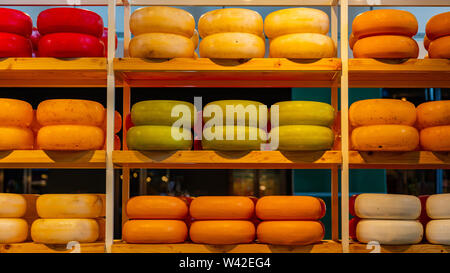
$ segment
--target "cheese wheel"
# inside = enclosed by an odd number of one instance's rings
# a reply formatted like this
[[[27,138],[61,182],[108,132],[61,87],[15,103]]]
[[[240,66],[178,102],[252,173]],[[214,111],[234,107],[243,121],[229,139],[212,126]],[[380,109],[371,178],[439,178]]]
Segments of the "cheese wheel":
[[[366,193],[357,195],[354,206],[355,213],[359,218],[368,219],[385,219],[408,220],[415,220],[420,216],[421,210],[421,204],[419,198],[411,195],[393,194],[374,194]]]
[[[361,219],[357,217],[353,217],[349,222],[349,235],[351,239],[356,241],[357,240],[356,233],[356,228],[358,223]]]
[[[36,204],[37,212],[40,218],[97,218],[102,215],[103,205],[102,199],[99,195],[91,194],[45,194],[38,197]]]
[[[427,36],[430,40],[434,40],[440,37],[446,36],[450,36],[450,11],[442,13],[433,16],[429,20],[426,25],[425,31]]]
[[[32,57],[32,45],[29,39],[19,35],[10,33],[0,32],[0,58],[17,57]]]
[[[64,124],[79,125],[102,126],[105,120],[106,109],[99,103],[94,101],[73,99],[53,99],[49,100],[45,100],[38,105],[36,112],[37,121],[43,126]]]
[[[152,6],[150,7],[145,7],[135,10],[130,17],[130,27],[131,33],[135,36],[147,33],[168,33],[181,35],[189,38],[194,35],[195,22],[194,17],[188,12],[179,8],[158,6]]]
[[[426,202],[426,211],[428,216],[432,219],[450,219],[450,193],[446,193],[444,194],[437,194],[429,196]]]
[[[448,36],[441,37],[435,40],[431,41],[428,49],[428,53],[430,58],[450,59],[450,35]]]
[[[425,128],[429,127],[446,125],[450,125],[450,100],[445,100],[441,101],[433,101],[427,102],[420,104],[417,108],[417,124],[419,128]]]
[[[192,146],[192,132],[184,127],[181,131],[178,128],[170,126],[145,125],[143,126],[134,126],[128,130],[126,139],[128,148],[135,150],[189,150]]]
[[[321,222],[317,221],[262,221],[257,228],[257,236],[258,242],[276,245],[307,245],[320,242],[324,236],[324,228]]]
[[[423,235],[423,226],[419,221],[411,220],[381,220],[363,219],[358,222],[356,230],[357,240],[363,243],[368,243],[372,241],[375,241],[383,245],[397,245],[416,244],[422,241]]]
[[[33,110],[31,104],[24,101],[13,99],[4,98],[0,98],[0,126],[8,126],[29,127],[33,120]]]
[[[208,103],[203,109],[203,120],[205,124],[205,127],[209,127],[210,125],[209,121],[213,119],[218,121],[222,120],[222,124],[225,125],[227,124],[227,118],[231,120],[235,125],[239,125],[239,123],[244,123],[245,126],[258,127],[265,128],[266,124],[259,124],[260,120],[260,116],[268,116],[267,109],[265,105],[261,103],[256,101],[246,100],[220,100]],[[216,122],[215,124],[220,125]],[[223,117],[222,119],[219,117]],[[250,121],[252,122],[250,125]]]
[[[200,37],[203,38],[213,34],[229,32],[237,32],[253,34],[259,37],[263,32],[263,20],[260,14],[254,10],[238,8],[226,8],[222,9],[213,10],[203,14],[199,19],[198,24],[198,29]]]
[[[352,31],[356,39],[360,39],[368,36],[381,35],[398,35],[412,37],[418,32],[418,23],[414,15],[407,11],[391,9],[378,9],[364,12],[356,16],[352,24]]]
[[[228,32],[226,33],[218,33],[204,37],[200,43],[199,50],[200,55],[202,58],[223,59],[240,59],[263,58],[265,54],[265,41],[260,37],[253,34],[234,32]]]
[[[181,35],[164,33],[146,33],[134,37],[130,42],[129,49],[131,57],[142,58],[168,59],[173,58],[191,58],[194,54],[194,45],[191,39]]]
[[[366,100],[355,101],[349,108],[349,118],[351,125],[355,127],[362,126],[371,125],[394,124],[413,126],[416,120],[416,111],[415,106],[411,102],[394,99],[370,99]]]
[[[450,151],[450,124],[445,126],[441,126],[429,127],[424,129],[420,131],[420,144],[423,150],[432,151]]]
[[[0,218],[19,218],[24,216],[26,212],[27,206],[26,200],[23,196],[19,194],[7,193],[0,193]]]
[[[419,133],[414,127],[402,125],[372,125],[368,126],[364,126],[356,128],[352,131],[351,138],[353,149],[360,151],[413,151],[419,145]]]
[[[32,18],[26,13],[19,10],[12,9],[8,8],[0,8],[0,31],[2,32],[16,34],[27,38],[31,35],[32,31]]]
[[[354,50],[353,49],[354,45],[355,44],[357,40],[354,35],[353,32],[350,34],[349,41],[349,45],[350,49]]]
[[[270,57],[275,58],[309,59],[327,58],[336,57],[336,49],[333,40],[328,36],[322,34],[312,33],[296,33],[294,34],[289,34],[277,37],[270,42]]]
[[[108,54],[108,28],[104,28],[102,36],[100,39],[103,43],[105,48],[105,54],[104,54],[107,58]],[[117,51],[118,41],[117,34],[115,32],[115,48]]]
[[[429,222],[426,226],[426,230],[425,231],[428,242],[435,244],[450,245],[450,219],[445,219],[447,220],[433,220]]]
[[[52,244],[66,244],[71,241],[76,241],[80,243],[91,243],[97,241],[99,234],[99,226],[96,220],[92,219],[36,219],[31,226],[31,235],[32,239],[35,243]]]
[[[411,38],[405,36],[385,35],[379,36],[373,36],[360,39],[354,44],[353,50],[353,54],[355,58],[375,58],[394,59],[413,58],[417,58],[419,53],[419,48],[416,41]]]
[[[191,42],[192,41],[194,45],[194,49],[196,49],[198,47],[199,41],[199,35],[197,30],[195,29],[194,28],[194,32],[191,38]]]
[[[130,219],[186,219],[188,212],[188,208],[185,202],[179,198],[170,196],[137,196],[128,200],[126,207],[126,211],[127,215]]]
[[[194,243],[218,245],[237,244],[251,243],[255,237],[255,227],[253,223],[249,221],[235,220],[214,220],[210,221],[195,221],[191,224],[189,233],[191,239]]]
[[[79,151],[86,150],[99,150],[103,147],[104,141],[104,133],[102,129],[94,126],[76,125],[53,125],[49,126],[45,126],[40,129],[37,136],[37,145],[40,149],[47,150]]]
[[[242,151],[259,150],[267,137],[266,132],[261,129],[255,127],[239,126],[215,126],[213,127],[205,127],[203,131],[203,137],[201,141],[204,150],[212,150],[235,151]]]
[[[334,140],[334,133],[330,128],[322,126],[310,125],[286,125],[272,128],[270,133],[272,149],[277,149],[283,151],[312,151],[327,150],[332,148]]]
[[[85,34],[77,33],[66,33],[62,32],[60,33],[56,33],[48,34],[40,38],[38,47],[39,49],[39,57],[69,58],[94,57],[104,57],[105,51],[105,47],[102,41],[97,37]]]
[[[30,129],[26,128],[16,127],[4,127],[0,126],[0,150],[29,150],[33,149],[34,141],[34,137],[33,133]]]
[[[28,223],[24,219],[14,218],[0,218],[0,244],[6,244],[19,243],[23,242],[27,239],[28,235]]]
[[[190,205],[190,215],[196,220],[242,220],[249,219],[253,216],[254,212],[254,202],[250,198],[241,196],[201,196],[203,197],[198,197],[193,200]]]
[[[284,102],[279,102],[272,105],[271,111],[274,111],[274,106],[278,106],[279,120],[278,122],[280,126],[287,125],[316,125],[329,127],[333,124],[335,116],[335,112],[333,107],[329,104],[320,102],[312,101],[282,101]]]
[[[146,101],[142,101],[134,104],[131,109],[131,120],[135,126],[146,125],[162,125],[171,126],[178,120],[184,124],[190,124],[192,129],[194,122],[194,113],[196,112],[192,103],[182,101],[170,100],[148,100]],[[172,116],[172,111],[174,112],[174,116]]]
[[[423,42],[424,46],[424,47],[428,52],[429,46],[429,45],[431,42],[429,38],[425,35],[424,38]]]
[[[130,220],[125,223],[123,227],[123,240],[128,243],[162,244],[181,243],[187,239],[188,230],[185,222],[178,220]]]
[[[118,111],[115,111],[114,116],[114,134],[116,134],[121,131],[122,127],[122,117]],[[105,115],[101,126],[102,130],[106,132],[107,130],[107,124],[106,111],[104,111],[105,113]]]
[[[266,196],[258,199],[256,206],[256,214],[259,219],[264,220],[317,220],[325,216],[326,208],[325,203],[319,198],[307,196]]]

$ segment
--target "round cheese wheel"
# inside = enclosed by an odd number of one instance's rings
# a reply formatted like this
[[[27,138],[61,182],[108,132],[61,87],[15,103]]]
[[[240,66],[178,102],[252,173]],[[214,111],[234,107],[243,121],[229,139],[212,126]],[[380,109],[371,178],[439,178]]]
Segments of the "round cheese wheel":
[[[206,127],[210,126],[209,121],[213,119],[216,120],[222,120],[222,124],[225,125],[227,124],[227,118],[233,121],[233,124],[239,125],[239,123],[245,123],[242,125],[254,127],[260,126],[261,128],[265,128],[265,124],[258,125],[260,121],[260,115],[268,116],[267,107],[263,104],[259,102],[248,100],[220,100],[208,103],[203,109],[203,120]],[[249,122],[252,121],[252,124]],[[223,117],[222,119],[219,117]]]
[[[254,212],[254,202],[250,198],[241,196],[201,196],[203,197],[198,197],[193,200],[190,205],[190,215],[196,220],[244,220],[249,219],[253,216]]]
[[[205,127],[203,131],[203,137],[201,141],[204,150],[213,150],[236,151],[240,151],[259,150],[267,137],[265,131],[256,127],[238,126],[215,126],[211,127]],[[229,133],[227,137],[227,132]]]
[[[416,110],[417,112],[417,124],[419,128],[425,128],[429,127],[446,125],[450,125],[450,100],[444,100],[442,101],[432,101],[423,103],[418,106]]]
[[[170,196],[137,196],[128,200],[126,207],[127,216],[131,219],[185,219],[188,213],[188,208],[185,202],[179,198]]]
[[[16,127],[4,127],[0,126],[0,150],[28,150],[33,149],[34,141],[34,137],[33,133],[30,129],[26,128]]]
[[[361,219],[357,217],[353,217],[349,222],[349,235],[351,239],[356,241],[357,240],[356,233],[356,228],[358,223]]]
[[[351,125],[355,127],[362,126],[371,125],[394,124],[413,126],[416,120],[416,111],[415,106],[411,102],[394,99],[368,99],[354,102],[349,109],[349,118]]]
[[[133,12],[130,18],[130,27],[131,33],[135,36],[147,33],[168,33],[181,35],[189,38],[193,36],[195,27],[195,21],[193,16],[188,12],[179,8],[159,6],[152,6],[150,7],[146,7],[140,8]]]
[[[326,208],[325,203],[319,198],[307,196],[266,196],[258,199],[256,206],[256,214],[259,219],[264,220],[317,220],[325,216]]]
[[[263,58],[265,54],[265,41],[260,37],[253,34],[233,32],[228,32],[226,33],[218,33],[204,37],[200,43],[199,50],[200,55],[202,58],[223,59],[240,59]]]
[[[298,33],[294,34],[289,34],[277,37],[270,42],[270,57],[275,58],[309,59],[326,58],[336,57],[336,52],[335,45],[332,39],[326,35],[314,33]]]
[[[98,38],[90,35],[77,33],[65,33],[54,33],[43,36],[39,41],[39,56],[42,57],[69,58],[92,57],[104,57],[105,49],[103,42]]]
[[[284,151],[310,151],[327,150],[332,148],[334,140],[334,133],[330,128],[322,126],[310,125],[286,125],[272,128],[270,133],[272,149],[276,149]],[[278,137],[278,141],[274,140]]]
[[[197,30],[195,29],[194,28],[194,32],[191,38],[191,42],[192,41],[194,45],[194,49],[196,49],[199,43],[199,35]]]
[[[76,241],[80,243],[91,243],[97,241],[99,234],[99,226],[96,220],[92,219],[36,219],[31,226],[31,236],[33,241],[37,243],[50,244],[66,244],[71,241]]]
[[[107,58],[108,54],[108,28],[104,28],[102,36],[100,39],[103,43],[105,48],[105,54],[104,54]],[[117,49],[118,43],[117,33],[116,35],[115,33],[115,49]]]
[[[360,39],[368,36],[381,35],[398,35],[412,37],[418,32],[418,23],[414,15],[408,11],[391,9],[378,9],[364,12],[355,17],[352,24],[352,31],[356,39]]]
[[[425,230],[427,241],[433,244],[435,244],[450,245],[450,219],[445,219],[447,220],[433,220],[429,222],[428,223]]]
[[[0,32],[0,58],[17,57],[32,57],[32,45],[30,40],[22,36],[15,34],[10,33]]]
[[[101,126],[105,119],[106,109],[99,103],[94,101],[71,99],[52,99],[50,100],[45,100],[38,105],[36,112],[36,116],[39,123],[44,126],[51,125],[71,124],[76,125],[82,125]]]
[[[249,221],[235,220],[213,220],[209,221],[194,221],[191,225],[189,234],[191,239],[194,243],[209,244],[218,245],[251,243],[255,238],[255,227],[253,223]]]
[[[24,216],[26,212],[27,206],[26,200],[23,196],[19,194],[5,193],[0,193],[0,218],[19,218]]]
[[[360,39],[354,44],[353,50],[353,54],[355,58],[375,58],[394,59],[413,58],[417,58],[419,53],[419,48],[416,41],[411,38],[405,36],[385,35],[381,35],[379,36],[373,36]]]
[[[28,235],[28,223],[24,219],[14,218],[0,218],[0,244],[6,244],[19,243],[23,242],[27,239]]]
[[[431,41],[428,49],[428,53],[430,58],[450,59],[450,35],[448,36],[441,37],[435,40]]]
[[[354,206],[355,213],[359,218],[368,219],[385,219],[408,220],[415,220],[420,216],[421,210],[421,204],[419,198],[411,195],[393,194],[374,194],[366,193],[357,195]]]
[[[4,98],[0,98],[0,126],[8,126],[29,127],[33,120],[33,110],[31,104],[24,101],[13,99]]]
[[[114,134],[117,134],[122,128],[122,117],[118,111],[115,111],[114,118]],[[106,111],[105,112],[104,110],[105,114],[101,127],[103,130],[104,131],[106,132],[107,128],[107,124]]]
[[[178,119],[184,124],[189,124],[193,127],[195,110],[193,104],[188,102],[172,100],[149,100],[147,101],[142,101],[134,104],[131,109],[131,117],[132,121],[135,126],[146,125],[161,125],[172,126]],[[174,111],[174,116],[172,116],[172,111]]]
[[[264,25],[264,31],[268,38],[271,39],[287,34],[302,33],[312,33],[327,34],[329,30],[329,19],[327,14],[321,10],[310,8],[290,8],[288,9],[283,9],[272,12],[265,18]]]
[[[164,33],[146,33],[134,37],[130,42],[129,49],[131,57],[142,58],[171,59],[169,58],[191,58],[194,54],[194,45],[190,38],[181,35]]]
[[[79,151],[86,150],[99,150],[103,147],[104,141],[104,133],[102,129],[94,126],[76,125],[53,125],[49,126],[45,126],[40,129],[37,136],[37,145],[40,149],[47,150]]]
[[[429,20],[426,25],[425,31],[427,36],[430,40],[434,40],[440,37],[446,36],[450,36],[450,11],[442,13],[433,16]]]
[[[257,228],[257,236],[258,242],[276,245],[305,245],[317,243],[323,239],[325,231],[321,222],[317,221],[262,221]]]
[[[430,151],[450,151],[450,124],[445,126],[441,126],[429,127],[424,129],[420,131],[420,144],[423,150]]]
[[[134,126],[128,130],[126,139],[128,148],[135,150],[189,150],[192,146],[192,135],[191,131],[185,128],[178,129],[178,128],[170,126],[148,125],[144,125],[142,126]]]
[[[355,44],[357,40],[354,35],[353,32],[350,34],[349,41],[349,45],[350,49],[354,50],[353,49],[354,45]]]
[[[279,102],[272,105],[271,111],[274,111],[274,106],[278,106],[279,120],[279,126],[288,125],[316,125],[329,127],[333,124],[335,116],[335,111],[333,107],[329,104],[320,102],[310,101],[282,101],[284,102]]]
[[[90,35],[100,38],[102,35],[104,26],[102,17],[96,13],[85,9],[75,8],[51,8],[43,11],[38,15],[37,22],[37,27],[40,33],[43,35],[54,33],[78,33]]]
[[[424,38],[423,42],[424,44],[425,49],[428,51],[430,42],[431,42],[429,38],[425,35]]]
[[[30,36],[32,32],[32,18],[26,13],[18,10],[7,8],[0,8],[0,31],[2,32],[11,33],[26,37]]]
[[[383,245],[397,245],[416,244],[422,241],[423,235],[423,226],[419,221],[409,220],[381,220],[363,219],[358,222],[356,230],[357,240],[363,243],[368,243],[372,241],[375,241]]]
[[[437,194],[429,196],[426,201],[426,211],[428,216],[432,219],[450,219],[450,193],[446,193],[444,194]]]
[[[103,207],[103,203],[102,199],[99,195],[91,194],[45,194],[38,197],[36,204],[36,209],[40,218],[97,218],[101,216]]]
[[[360,151],[413,151],[419,145],[419,133],[414,127],[402,125],[372,125],[368,126],[364,126],[356,128],[352,131],[351,138],[353,149]]]
[[[166,244],[175,243],[182,243],[187,239],[188,229],[184,221],[176,220],[130,220],[125,223],[123,227],[123,240],[128,243]]]

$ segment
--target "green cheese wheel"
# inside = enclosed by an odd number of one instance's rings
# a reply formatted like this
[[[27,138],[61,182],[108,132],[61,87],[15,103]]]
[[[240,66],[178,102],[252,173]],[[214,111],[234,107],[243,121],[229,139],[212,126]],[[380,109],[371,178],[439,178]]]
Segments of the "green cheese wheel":
[[[286,101],[280,102],[274,104],[271,109],[272,110],[274,105],[278,105],[279,109],[279,126],[288,125],[316,125],[330,127],[333,123],[335,116],[334,108],[330,105],[326,103],[311,101]]]
[[[188,102],[172,100],[150,100],[139,102],[133,105],[131,111],[131,117],[133,124],[137,126],[142,125],[163,125],[172,126],[181,117],[183,122],[190,122],[192,129],[195,114],[194,109],[194,105]],[[188,107],[190,111],[190,116],[181,115],[174,117],[171,116],[173,107],[178,105],[182,105]]]
[[[334,133],[330,128],[322,126],[310,125],[286,125],[281,127],[272,128],[271,133],[271,138],[275,137],[278,133],[279,141],[278,150],[291,151],[310,151],[327,150],[332,148],[334,140]]]
[[[243,121],[245,122],[244,126],[249,126],[250,113],[246,111],[251,111],[251,109],[256,110],[254,117],[256,117],[256,125],[251,127],[264,127],[267,125],[259,126],[260,106],[266,106],[259,102],[247,100],[219,100],[221,101],[216,101],[209,103],[204,107],[203,112],[203,120],[206,126],[208,121],[215,117],[215,110],[210,117],[205,117],[205,112],[207,115],[208,107],[214,105],[218,106],[221,110],[223,118],[222,121],[222,125],[226,125],[226,117],[227,119],[226,112],[227,106],[233,106],[236,111],[233,112],[233,116],[234,124],[232,125],[238,125],[238,121]],[[265,109],[265,113],[261,113],[269,119],[268,115],[267,106]],[[209,108],[211,112],[215,108]]]
[[[216,126],[212,128],[204,128],[203,133],[202,141],[202,145],[204,150],[214,150],[235,151],[261,150],[261,144],[265,143],[264,139],[266,138],[266,132],[256,127],[240,126]],[[215,139],[214,134],[218,128],[222,128],[222,139]],[[244,140],[239,140],[237,134],[241,129],[245,136]],[[232,140],[226,138],[226,134],[227,130],[234,133]],[[252,139],[249,139],[251,135]]]
[[[191,131],[183,128],[182,131],[180,130],[183,134],[190,135],[190,139],[188,140],[183,139],[177,140],[172,137],[172,126],[145,125],[143,126],[136,126],[132,127],[128,130],[126,139],[128,148],[134,150],[187,150],[191,149],[192,145],[192,135]]]

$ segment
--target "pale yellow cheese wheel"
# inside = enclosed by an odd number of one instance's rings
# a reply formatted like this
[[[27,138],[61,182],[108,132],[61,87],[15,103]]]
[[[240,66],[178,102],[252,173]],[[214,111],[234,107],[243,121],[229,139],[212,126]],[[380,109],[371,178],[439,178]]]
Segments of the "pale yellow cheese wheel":
[[[367,219],[378,219],[409,220],[414,220],[419,218],[421,211],[421,204],[419,198],[411,195],[395,194],[379,194],[365,193],[357,196],[356,198],[354,207],[356,215],[360,218]]]
[[[134,37],[130,42],[129,51],[131,57],[144,58],[170,59],[171,58],[190,58],[194,56],[194,44],[191,39],[181,35],[164,33],[146,33]]]
[[[0,243],[3,244],[20,243],[26,240],[28,235],[28,223],[24,219],[16,218],[0,218]]]
[[[201,58],[226,59],[240,59],[259,58],[263,58],[265,54],[265,42],[261,37],[247,33],[230,32],[226,33],[219,33],[208,36],[200,42],[199,50]]]
[[[423,235],[423,226],[419,221],[411,220],[380,220],[364,219],[359,221],[356,228],[356,235],[359,242],[368,243],[372,241],[375,241],[382,245],[403,245],[416,244],[422,241]]]
[[[0,218],[19,218],[24,216],[26,212],[27,207],[27,203],[25,198],[21,195],[20,194],[6,193],[0,193]]]
[[[88,243],[95,242],[99,236],[99,226],[97,221],[93,219],[38,219],[33,222],[31,229],[31,236],[34,242],[46,244],[66,244],[71,241],[76,241],[80,243]]]
[[[427,241],[433,244],[437,244],[450,245],[450,219],[444,219],[442,220],[433,220],[427,223],[426,228],[425,234],[426,234]]]
[[[91,194],[44,194],[39,197],[36,202],[36,207],[39,217],[44,218],[96,218],[101,216],[103,207],[102,199],[99,195]]]
[[[278,37],[270,41],[270,57],[275,58],[309,59],[326,58],[336,57],[336,49],[333,40],[328,36],[316,33],[297,33],[295,34],[289,34]]]

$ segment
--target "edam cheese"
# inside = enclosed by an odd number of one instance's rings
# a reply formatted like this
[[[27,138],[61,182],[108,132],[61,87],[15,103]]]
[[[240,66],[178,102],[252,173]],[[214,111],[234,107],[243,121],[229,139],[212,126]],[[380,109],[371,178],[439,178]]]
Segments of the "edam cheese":
[[[326,208],[325,203],[319,198],[307,196],[264,196],[257,201],[256,206],[256,216],[260,219],[265,221],[268,220],[317,220],[325,216]]]
[[[253,241],[255,237],[255,227],[253,223],[249,221],[235,220],[213,220],[209,221],[194,221],[191,225],[189,233],[191,240],[195,243],[219,245],[234,244],[240,244],[249,243]]]
[[[262,221],[257,228],[257,236],[258,242],[276,245],[307,245],[320,242],[324,236],[324,228],[321,222],[317,221]]]
[[[227,219],[232,220],[242,220],[249,219],[253,216],[254,212],[254,202],[250,198],[241,196],[202,196],[196,198],[191,202],[190,207],[190,215],[196,220],[223,220]]]
[[[374,125],[357,127],[352,131],[351,138],[353,149],[360,151],[413,151],[419,145],[419,133],[415,127],[403,125],[391,125]]]
[[[185,219],[188,213],[188,208],[185,202],[179,198],[171,196],[137,196],[128,200],[126,207],[126,211],[127,215],[130,219]]]

